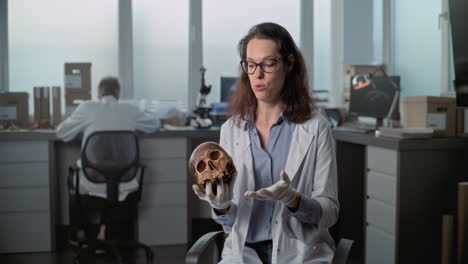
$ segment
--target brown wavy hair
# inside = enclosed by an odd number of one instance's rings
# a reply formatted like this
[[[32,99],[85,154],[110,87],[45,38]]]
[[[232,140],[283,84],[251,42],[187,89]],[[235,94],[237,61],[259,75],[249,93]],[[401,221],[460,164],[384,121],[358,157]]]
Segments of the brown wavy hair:
[[[274,41],[279,49],[281,55],[288,64],[288,58],[291,54],[294,57],[292,69],[287,73],[284,86],[280,94],[282,102],[287,106],[283,113],[284,117],[289,121],[293,123],[302,123],[310,119],[316,107],[314,100],[309,93],[309,86],[307,70],[302,54],[289,33],[284,27],[274,23],[262,23],[252,27],[246,36],[239,41],[238,46],[238,50],[241,60],[245,60],[247,46],[250,40],[255,39],[266,39]],[[250,116],[254,116],[257,106],[257,100],[252,90],[248,75],[239,67],[240,74],[236,81],[236,88],[229,100],[229,115],[234,118],[235,123],[238,125],[241,120],[247,120]]]

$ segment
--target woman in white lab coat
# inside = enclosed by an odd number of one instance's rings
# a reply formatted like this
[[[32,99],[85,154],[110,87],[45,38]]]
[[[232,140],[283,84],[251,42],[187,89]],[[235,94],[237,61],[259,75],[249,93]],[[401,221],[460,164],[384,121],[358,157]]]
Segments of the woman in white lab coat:
[[[272,23],[262,23],[251,28],[248,33],[239,43],[238,47],[241,58],[241,72],[236,85],[236,89],[230,101],[230,110],[233,116],[221,127],[220,144],[233,159],[238,172],[235,182],[228,186],[222,182],[218,183],[214,192],[210,183],[207,183],[205,194],[194,184],[194,190],[199,198],[211,203],[213,220],[223,225],[223,228],[229,235],[224,244],[221,263],[331,263],[335,246],[327,229],[337,222],[339,208],[337,193],[337,181],[334,143],[329,122],[317,110],[313,100],[309,95],[307,73],[303,57],[290,35],[282,26]]]

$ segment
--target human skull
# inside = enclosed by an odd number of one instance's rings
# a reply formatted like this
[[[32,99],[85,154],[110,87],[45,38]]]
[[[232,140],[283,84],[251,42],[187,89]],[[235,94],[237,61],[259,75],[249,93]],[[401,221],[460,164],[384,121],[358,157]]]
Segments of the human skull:
[[[199,145],[192,153],[189,162],[189,168],[195,182],[199,186],[201,191],[205,193],[205,187],[206,181],[210,181],[213,185],[213,190],[216,194],[216,184],[219,180],[223,180],[225,183],[230,184],[232,179],[237,175],[237,172],[231,157],[226,152],[221,146],[213,142],[206,142]]]

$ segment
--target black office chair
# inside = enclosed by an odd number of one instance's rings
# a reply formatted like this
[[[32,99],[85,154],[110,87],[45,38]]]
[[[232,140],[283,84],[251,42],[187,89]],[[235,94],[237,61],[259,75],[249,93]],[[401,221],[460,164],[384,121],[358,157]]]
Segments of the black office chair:
[[[204,235],[197,240],[192,246],[189,250],[186,255],[186,264],[211,264],[218,263],[221,259],[221,254],[223,247],[224,241],[227,235],[222,231],[217,231],[213,232],[210,232]],[[353,243],[353,240],[342,238],[339,242],[332,260],[332,264],[346,264],[348,260],[349,253]]]
[[[70,167],[69,184],[70,193],[74,199],[75,206],[79,212],[83,212],[83,204],[95,204],[97,200],[104,205],[98,212],[86,212],[86,217],[79,213],[77,217],[84,217],[93,224],[102,223],[102,218],[106,217],[106,240],[89,239],[95,234],[87,235],[92,232],[86,232],[88,240],[79,242],[77,255],[73,258],[75,263],[80,263],[80,259],[95,257],[97,252],[102,252],[104,256],[113,257],[115,263],[123,263],[124,258],[120,251],[141,249],[145,251],[147,263],[152,263],[154,254],[149,247],[136,241],[137,202],[141,200],[144,171],[144,166],[139,163],[139,150],[138,139],[135,133],[131,131],[101,131],[92,133],[88,136],[81,153],[82,169],[75,166]],[[79,171],[90,181],[97,184],[106,184],[106,198],[80,194]],[[128,195],[125,201],[119,203],[119,184],[133,180],[139,175],[138,190]],[[121,230],[129,230],[129,225],[131,230],[130,235]]]

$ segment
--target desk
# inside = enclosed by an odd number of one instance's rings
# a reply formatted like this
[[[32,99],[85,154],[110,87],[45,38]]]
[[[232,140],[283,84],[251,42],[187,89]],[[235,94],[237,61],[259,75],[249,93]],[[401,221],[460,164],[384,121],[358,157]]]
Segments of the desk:
[[[55,225],[69,225],[69,210],[67,181],[69,165],[74,164],[80,155],[80,141],[64,142],[57,140],[54,131],[41,130],[30,132],[0,132],[0,253],[55,251]],[[140,160],[146,166],[142,200],[139,205],[138,228],[138,237],[141,242],[151,245],[189,244],[191,229],[192,207],[197,204],[191,199],[191,179],[188,175],[188,158],[195,146],[204,141],[219,141],[219,129],[214,129],[188,131],[161,131],[148,135],[140,135]]]
[[[440,263],[441,255],[441,219],[443,213],[456,213],[456,183],[464,178],[466,181],[468,173],[468,138],[407,139],[377,138],[372,134],[361,134],[339,131],[334,131],[337,154],[340,210],[340,219],[334,230],[339,236],[353,239],[355,243],[354,253],[362,255],[365,263]]]

